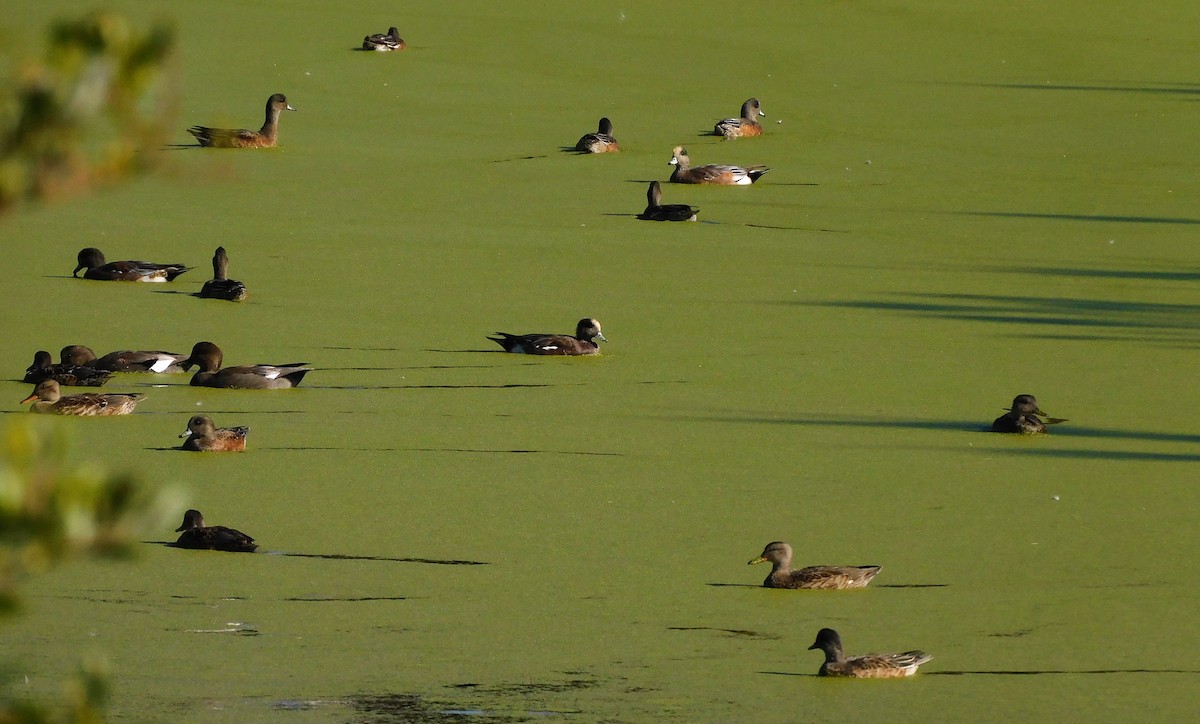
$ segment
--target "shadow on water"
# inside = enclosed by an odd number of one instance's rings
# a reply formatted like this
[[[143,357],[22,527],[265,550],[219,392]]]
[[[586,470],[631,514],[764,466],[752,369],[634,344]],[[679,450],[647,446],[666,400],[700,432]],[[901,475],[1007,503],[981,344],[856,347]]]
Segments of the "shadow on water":
[[[332,560],[376,561],[438,565],[473,566],[490,565],[489,562],[455,559],[435,559],[416,557],[393,557],[338,554],[320,554],[285,552],[268,552],[269,555]]]
[[[998,676],[1031,675],[1070,675],[1137,674],[1200,674],[1200,670],[1168,669],[1110,669],[1108,670],[1009,670],[987,671],[930,671],[923,674],[928,676],[939,675],[951,676],[972,675],[993,675]]]
[[[276,551],[265,551],[257,555],[265,555],[332,560],[375,561],[425,564],[434,565],[473,566],[492,565],[488,562],[467,560],[461,559],[435,559],[419,557],[396,557],[338,554],[323,554]],[[157,545],[185,550],[191,550],[177,545],[177,541],[145,540],[140,542],[144,544]],[[256,555],[251,552],[247,555]]]
[[[1119,269],[1092,269],[1061,267],[1043,267],[1017,266],[1015,267],[984,267],[984,271],[996,273],[1009,273],[1023,275],[1037,275],[1071,277],[1129,279],[1157,281],[1200,281],[1200,267],[1185,271],[1173,270],[1158,270],[1150,271]]]
[[[676,420],[703,421],[712,422],[812,426],[880,428],[900,428],[922,430],[934,430],[968,432],[989,432],[990,421],[986,423],[976,420],[952,420],[938,421],[934,420],[890,419],[847,416],[843,417],[815,416],[808,417],[753,415],[740,416],[730,415],[684,416],[670,418]]]
[[[994,452],[1052,458],[1155,462],[1200,462],[1200,454],[1147,453],[1132,451],[1084,450],[1075,450],[1013,449],[995,449]]]
[[[590,456],[611,457],[624,457],[623,453],[587,451],[542,450],[530,449],[478,449],[456,448],[377,448],[355,447],[287,446],[271,446],[256,448],[262,450],[299,451],[343,451],[366,452],[396,452],[401,451],[412,452],[455,453],[488,454],[536,454]],[[167,450],[179,448],[155,448]]]
[[[615,457],[623,457],[624,453],[586,451],[545,450],[525,449],[474,449],[452,448],[408,448],[402,450],[412,452],[448,452],[490,454],[537,454],[560,455]]]
[[[737,629],[731,629],[702,626],[669,626],[666,630],[673,631],[709,631],[726,634],[731,637],[742,638],[758,638],[763,639],[778,640],[780,636],[772,634],[766,634],[751,630]]]
[[[976,87],[1021,90],[1087,92],[1180,95],[1200,95],[1200,87],[1192,84],[1168,83],[1156,83],[1140,85],[1038,84],[1023,83],[957,83],[953,85],[966,85]]]
[[[505,163],[515,161],[540,159],[549,158],[549,156],[545,154],[535,155],[520,156],[502,159],[496,159],[489,161],[492,163]]]
[[[695,223],[701,224],[739,226],[776,230],[801,231],[806,231],[830,233],[851,233],[846,230],[830,229],[810,227],[788,226],[782,226],[737,222],[726,222],[710,219],[698,219]],[[639,214],[631,213],[623,213],[607,212],[600,215],[611,217],[622,217],[637,218]]]
[[[895,293],[891,299],[816,302],[788,301],[782,303],[798,305],[885,311],[959,321],[982,322],[1016,325],[1048,325],[1064,327],[1089,327],[1122,332],[1124,341],[1144,341],[1149,333],[1177,332],[1187,334],[1186,341],[1191,341],[1200,326],[1200,304],[1158,303],[1066,298],[952,293]]]
[[[1065,213],[1013,212],[978,211],[961,211],[957,212],[941,212],[953,215],[983,217],[1046,220],[1122,223],[1157,224],[1174,224],[1193,225],[1200,224],[1200,219],[1183,217],[1167,217],[1112,215],[1073,214]]]
[[[362,602],[385,601],[399,601],[408,600],[408,597],[400,596],[372,596],[350,597],[320,596],[308,596],[304,597],[292,597],[284,598],[283,601],[296,602]]]
[[[901,429],[955,431],[987,434],[998,441],[1002,439],[1029,439],[1022,436],[1001,435],[990,431],[990,422],[955,420],[939,421],[851,416],[777,416],[755,415],[739,416],[731,415],[683,416],[670,419],[730,423],[739,423],[828,427],[884,428]],[[1190,444],[1200,443],[1200,435],[1196,434],[1090,427],[1068,422],[1062,425],[1055,426],[1052,433],[1045,436],[1032,436],[1039,441],[1056,438],[1076,438],[1122,440]],[[1136,459],[1174,461],[1189,461],[1200,458],[1200,454],[1166,454],[1116,451],[1070,450],[1025,447],[1017,448],[989,447],[988,452],[994,451],[1069,457],[1110,457],[1114,459]]]

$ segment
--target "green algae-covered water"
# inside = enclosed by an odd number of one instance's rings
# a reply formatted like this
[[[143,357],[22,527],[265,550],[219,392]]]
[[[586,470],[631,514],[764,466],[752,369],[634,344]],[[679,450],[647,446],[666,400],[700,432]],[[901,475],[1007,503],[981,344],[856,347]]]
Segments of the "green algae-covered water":
[[[182,505],[256,536],[263,554],[187,552],[147,542],[133,563],[76,563],[27,582],[23,617],[3,621],[4,658],[19,691],[51,698],[82,655],[103,654],[111,666],[113,716],[128,720],[809,721],[876,718],[953,721],[1188,719],[1197,709],[1196,527],[1200,392],[1194,382],[1199,326],[1196,3],[794,3],[741,8],[706,0],[672,7],[449,3],[435,6],[210,3],[171,11],[181,39],[179,144],[191,123],[256,128],[266,96],[283,91],[293,105],[272,152],[168,150],[166,171],[108,192],[0,218],[7,259],[1,389],[13,415],[31,387],[17,382],[36,349],[188,349],[199,339],[220,344],[229,364],[308,361],[317,368],[296,391],[266,392],[190,389],[186,376],[120,376],[107,387],[150,394],[132,418],[57,420],[75,434],[78,455],[182,492]],[[668,178],[671,146],[684,144],[699,163],[767,164],[773,170],[751,188],[664,187],[665,202],[700,206],[702,224],[639,223],[647,181]],[[818,680],[819,653],[805,650],[823,626],[839,629],[851,653],[922,648],[935,656],[913,681],[855,682]],[[744,564],[775,539],[791,541],[800,564],[882,564],[872,588],[845,593],[758,589],[766,570]],[[569,331],[582,315],[600,318],[609,341],[599,359],[544,359],[498,353],[490,332]],[[71,280],[76,251],[84,245],[124,258],[187,262],[197,268],[170,285],[119,285]],[[209,457],[170,450],[194,412],[252,429],[247,453]],[[18,2],[1,23],[6,47],[36,53],[49,20],[78,11],[72,2]],[[1034,439],[982,433],[1018,392],[1069,421]],[[194,298],[217,244],[252,295],[241,305]],[[768,115],[764,137],[725,142],[704,133],[754,95]],[[588,158],[562,152],[606,115],[624,152]],[[396,25],[411,47],[396,55],[351,52],[363,36]],[[134,19],[158,17],[145,3],[117,2]]]

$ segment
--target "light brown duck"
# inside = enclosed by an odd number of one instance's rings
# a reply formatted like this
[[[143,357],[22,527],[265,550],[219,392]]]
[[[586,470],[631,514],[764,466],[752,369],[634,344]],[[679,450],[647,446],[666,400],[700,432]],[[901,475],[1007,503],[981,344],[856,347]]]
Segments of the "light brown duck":
[[[242,426],[229,428],[217,428],[210,417],[203,415],[195,415],[189,419],[187,429],[178,437],[186,438],[180,449],[184,450],[205,452],[220,451],[244,451],[246,446],[246,439],[250,428]]]
[[[242,129],[225,129],[202,126],[192,126],[186,130],[194,136],[202,147],[223,148],[264,148],[275,147],[277,143],[278,125],[283,110],[296,111],[288,102],[285,95],[277,93],[267,99],[264,125],[257,131]]]
[[[892,654],[869,654],[852,657],[845,656],[839,634],[832,629],[824,628],[818,632],[815,642],[808,650],[821,649],[825,655],[825,660],[818,672],[819,676],[865,678],[896,678],[912,676],[916,673],[919,666],[931,660],[932,656],[922,651],[916,650]]]
[[[681,146],[675,146],[669,165],[675,166],[669,181],[675,183],[722,185],[751,185],[770,169],[763,166],[744,167],[729,165],[709,165],[692,167],[687,151]]]
[[[134,393],[120,394],[109,394],[87,393],[62,396],[58,382],[51,380],[44,380],[37,384],[32,394],[25,398],[21,403],[33,402],[30,409],[34,413],[85,416],[105,416],[130,414],[146,396]]]
[[[773,569],[763,582],[763,587],[791,589],[846,589],[866,587],[881,570],[881,566],[812,566],[794,570],[790,568],[794,550],[785,542],[777,541],[768,544],[759,556],[749,561],[748,566],[771,561]]]

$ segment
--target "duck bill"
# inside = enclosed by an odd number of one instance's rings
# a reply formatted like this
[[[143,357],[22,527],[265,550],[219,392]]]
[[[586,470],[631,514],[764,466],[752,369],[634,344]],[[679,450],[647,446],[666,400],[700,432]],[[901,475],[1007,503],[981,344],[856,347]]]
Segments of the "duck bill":
[[[597,334],[595,338],[605,342],[608,342],[607,338],[605,337],[601,334]]]
[[[289,111],[296,111],[299,110],[293,107],[288,104],[285,109]]]
[[[186,430],[177,437],[181,439],[190,437],[193,433],[190,429]]]
[[[38,394],[37,396],[36,392],[26,398],[22,400],[20,404],[25,404],[38,399]]]
[[[760,556],[749,561],[747,565],[753,565],[765,562],[768,560],[764,557]]]

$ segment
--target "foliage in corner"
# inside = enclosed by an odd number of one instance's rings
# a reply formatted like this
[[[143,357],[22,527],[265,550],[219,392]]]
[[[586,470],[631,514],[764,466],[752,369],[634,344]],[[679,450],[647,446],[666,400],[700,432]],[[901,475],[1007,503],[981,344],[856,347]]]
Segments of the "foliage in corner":
[[[159,530],[178,505],[175,496],[147,492],[129,475],[109,475],[95,465],[71,462],[63,421],[22,415],[0,432],[0,616],[17,608],[17,586],[22,579],[71,558],[89,555],[128,555],[135,541],[149,532]],[[68,687],[64,699],[51,706],[39,702],[11,700],[0,694],[0,724],[62,721],[79,722],[103,721],[101,706],[107,694],[107,673],[104,661],[85,662]]]
[[[176,43],[172,28],[159,24],[145,31],[135,30],[123,16],[112,12],[97,12],[76,20],[60,21],[52,28],[45,60],[21,63],[12,88],[0,89],[0,132],[0,213],[23,200],[40,200],[72,195],[150,169],[162,156],[147,150],[162,146],[167,135],[174,102],[170,63]]]

